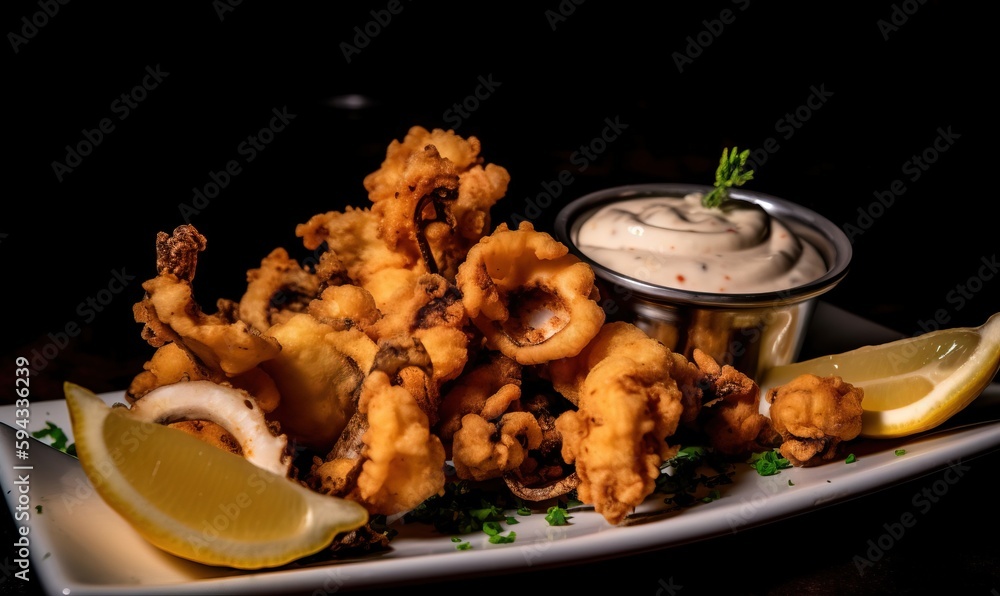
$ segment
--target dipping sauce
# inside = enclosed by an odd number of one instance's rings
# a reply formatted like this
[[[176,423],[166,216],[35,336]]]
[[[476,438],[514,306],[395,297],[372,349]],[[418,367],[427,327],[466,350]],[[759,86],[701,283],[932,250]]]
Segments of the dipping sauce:
[[[815,280],[827,273],[828,267],[818,250],[810,243],[797,235],[782,221],[769,215],[762,207],[746,201],[729,200],[720,208],[703,207],[701,193],[692,193],[682,197],[645,197],[621,200],[600,208],[579,227],[575,242],[579,250],[598,263],[621,274],[652,284],[696,292],[735,294],[756,293],[786,290]]]

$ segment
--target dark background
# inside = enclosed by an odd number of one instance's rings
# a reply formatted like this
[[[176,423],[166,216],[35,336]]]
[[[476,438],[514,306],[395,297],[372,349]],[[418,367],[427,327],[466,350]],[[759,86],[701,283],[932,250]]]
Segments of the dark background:
[[[635,182],[711,182],[723,146],[757,149],[756,177],[746,187],[798,202],[851,229],[855,257],[847,279],[823,299],[909,336],[939,326],[977,326],[999,309],[996,258],[992,145],[995,140],[989,19],[978,7],[933,1],[807,4],[720,1],[651,7],[627,2],[551,0],[513,9],[508,3],[355,2],[348,6],[243,2],[219,14],[222,2],[189,5],[68,3],[47,19],[36,1],[4,4],[7,191],[0,216],[0,268],[4,273],[1,379],[10,388],[16,356],[34,359],[33,400],[58,399],[67,378],[99,391],[122,390],[153,351],[141,339],[130,308],[142,297],[141,282],[155,275],[154,236],[185,222],[180,209],[233,159],[242,170],[190,220],[208,239],[195,282],[196,298],[210,313],[217,298],[240,298],[250,270],[275,246],[306,256],[293,230],[315,213],[368,204],[362,178],[380,166],[387,145],[414,125],[449,128],[482,141],[484,159],[506,167],[512,176],[507,196],[493,211],[494,223],[510,220],[565,169],[574,179],[534,221],[546,230],[562,203],[599,188]],[[675,556],[714,575],[738,561],[744,574],[728,590],[767,593],[831,585],[836,574],[853,590],[865,585],[901,592],[936,562],[920,548],[951,549],[978,506],[988,509],[992,553],[985,580],[968,585],[984,595],[1000,589],[992,496],[974,494],[968,481],[963,505],[923,526],[900,566],[860,583],[846,548],[826,547],[815,555],[839,561],[820,565],[794,544],[823,544],[868,505],[874,527],[899,507],[872,500],[846,505],[742,536],[681,550]],[[635,559],[596,569],[627,574],[640,591],[655,592],[664,572],[649,561],[671,560],[670,552],[657,559]],[[295,117],[250,163],[237,147],[268,124],[277,108]],[[57,176],[52,167],[107,118],[114,126],[73,171]],[[600,136],[609,120],[627,126],[583,171],[572,153]],[[117,100],[142,82],[148,69],[168,73],[125,117]],[[946,561],[967,565],[979,555],[965,546]],[[690,593],[704,589],[707,577],[685,577]],[[904,501],[922,485],[893,488]],[[925,169],[914,169],[913,156],[933,158]],[[455,103],[474,107],[465,117],[456,116]],[[884,199],[897,179],[906,190]],[[587,577],[579,568],[560,578]],[[344,43],[358,48],[347,61]],[[747,562],[757,559],[761,576]]]

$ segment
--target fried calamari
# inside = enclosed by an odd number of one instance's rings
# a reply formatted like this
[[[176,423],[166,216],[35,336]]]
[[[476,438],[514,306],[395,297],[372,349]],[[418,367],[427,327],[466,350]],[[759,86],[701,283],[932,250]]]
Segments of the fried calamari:
[[[770,419],[760,413],[760,387],[751,379],[730,365],[720,366],[711,356],[696,348],[693,353],[694,361],[705,375],[703,383],[705,400],[698,423],[716,451],[727,456],[741,456],[772,449],[780,442],[780,437],[772,426]]]
[[[795,466],[813,466],[835,458],[840,443],[856,438],[861,433],[863,389],[846,382],[838,376],[821,377],[806,373],[783,385],[769,390],[766,399],[770,405],[769,414],[774,427],[782,438],[780,453]]]
[[[498,350],[523,365],[539,364],[577,355],[598,332],[605,319],[605,313],[596,301],[598,296],[593,269],[568,252],[567,247],[546,233],[535,230],[530,222],[525,221],[515,230],[510,230],[504,222],[469,250],[467,258],[459,268],[456,280],[469,317],[486,339],[490,348]]]
[[[293,316],[285,322],[273,325],[267,332],[267,336],[282,346],[280,355],[262,364],[264,369],[274,380],[282,397],[271,417],[280,423],[283,431],[300,443],[317,449],[328,450],[337,439],[356,409],[357,396],[366,374],[370,370],[377,348],[376,344],[360,330],[354,329],[339,330],[320,322],[310,315],[302,313]]]
[[[663,461],[677,452],[677,446],[670,447],[665,439],[675,432],[681,419],[683,394],[671,374],[676,362],[668,349],[631,324],[617,322],[604,325],[583,358],[586,362],[567,366],[567,370],[587,370],[578,389],[574,389],[579,408],[561,414],[555,423],[562,436],[562,456],[567,463],[575,463],[579,484],[577,491],[582,502],[590,504],[612,524],[618,524],[653,491]]]
[[[510,177],[505,169],[494,164],[484,165],[480,156],[481,144],[476,137],[463,138],[451,131],[413,126],[402,141],[392,141],[380,168],[366,177],[363,182],[372,203],[372,211],[379,221],[378,233],[390,250],[407,258],[405,267],[412,268],[420,261],[427,272],[439,273],[452,280],[469,249],[490,229],[490,208],[505,194]]]
[[[362,389],[358,412],[366,418],[367,426],[361,436],[362,448],[355,454],[344,452],[323,462],[316,462],[311,473],[313,485],[321,492],[345,497],[361,503],[372,513],[391,514],[408,511],[430,497],[443,491],[445,480],[444,471],[445,451],[439,438],[430,432],[430,421],[414,397],[405,388],[391,383],[389,375],[382,371],[373,371],[366,379]]]

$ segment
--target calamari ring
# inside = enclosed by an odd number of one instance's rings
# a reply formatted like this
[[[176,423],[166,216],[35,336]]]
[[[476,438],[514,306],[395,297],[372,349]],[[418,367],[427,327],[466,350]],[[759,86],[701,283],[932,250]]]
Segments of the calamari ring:
[[[511,230],[503,223],[472,247],[457,273],[456,282],[463,295],[463,303],[472,321],[485,336],[490,347],[524,365],[534,365],[577,355],[599,331],[606,315],[597,302],[598,293],[592,268],[568,252],[568,248],[547,233],[536,231],[530,222],[523,221],[517,230]]]

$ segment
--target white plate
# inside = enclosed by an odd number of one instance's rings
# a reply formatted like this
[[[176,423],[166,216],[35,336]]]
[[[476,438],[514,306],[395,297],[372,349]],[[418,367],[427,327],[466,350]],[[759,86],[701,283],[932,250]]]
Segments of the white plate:
[[[1000,402],[1000,385],[994,384],[947,428],[918,437],[889,441],[859,441],[850,446],[858,461],[849,464],[839,461],[808,469],[788,469],[764,478],[748,466],[737,465],[733,484],[721,486],[722,498],[675,512],[655,514],[663,508],[660,497],[651,496],[627,525],[613,528],[591,510],[572,511],[571,526],[549,527],[541,514],[519,518],[520,524],[506,528],[517,532],[515,544],[490,545],[482,534],[465,537],[474,544],[471,550],[458,551],[450,539],[421,526],[402,526],[389,552],[361,559],[253,572],[210,567],[178,559],[151,546],[99,498],[75,460],[34,439],[27,460],[16,459],[13,429],[0,425],[0,477],[11,512],[29,513],[30,519],[14,522],[28,528],[32,577],[40,579],[48,595],[121,594],[267,594],[277,592],[332,592],[451,577],[461,573],[515,573],[669,547],[755,527],[826,505],[841,502],[946,467],[959,460],[1000,447],[1000,420],[990,420]],[[845,336],[872,343],[893,337],[892,332],[826,305],[818,309],[812,333],[827,335],[831,346]],[[49,420],[69,432],[70,424],[63,401],[32,403],[30,430],[41,429]],[[27,506],[19,510],[18,475],[28,474]],[[0,406],[0,422],[14,425],[14,406]],[[109,403],[122,400],[122,393],[102,395]],[[907,451],[900,457],[893,452],[901,447]]]

